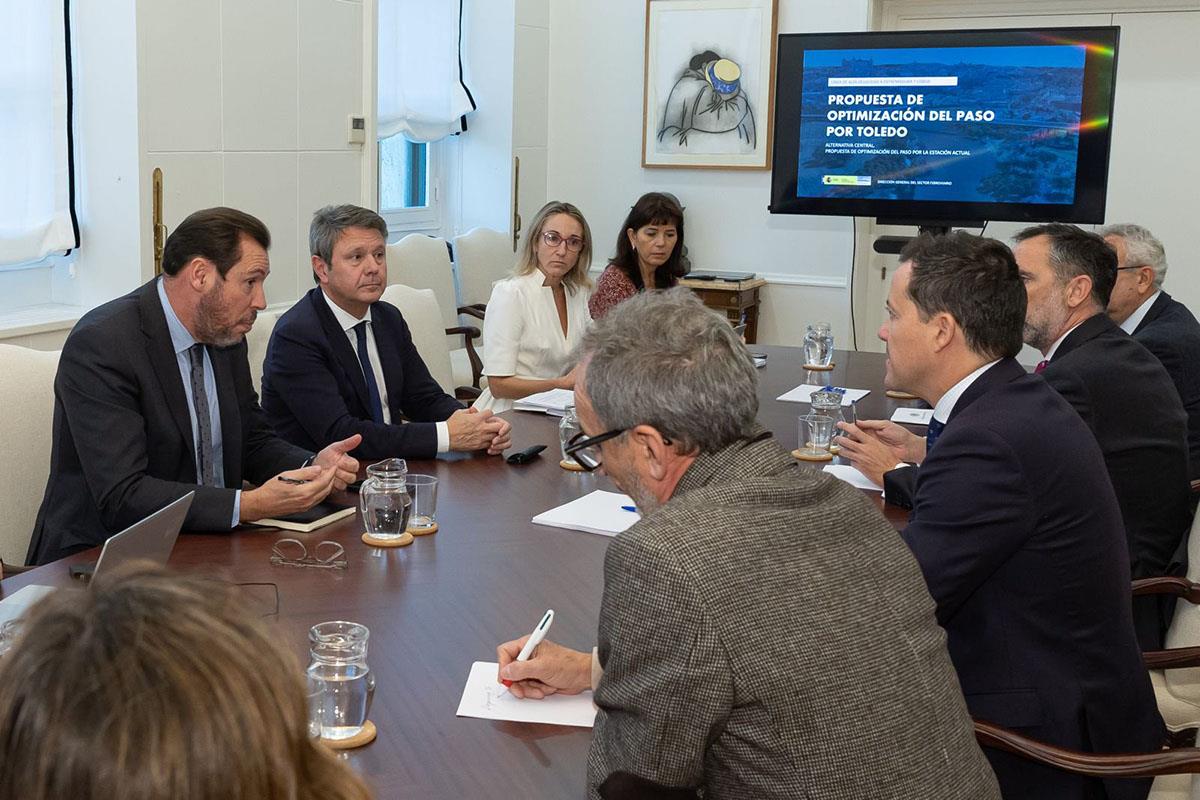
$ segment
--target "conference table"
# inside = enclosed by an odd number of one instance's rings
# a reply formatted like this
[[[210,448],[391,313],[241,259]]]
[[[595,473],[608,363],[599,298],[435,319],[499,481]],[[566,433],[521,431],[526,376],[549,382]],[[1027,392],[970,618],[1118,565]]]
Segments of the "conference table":
[[[599,488],[616,489],[606,476],[560,469],[556,418],[527,412],[508,412],[514,451],[540,442],[548,447],[541,457],[522,467],[479,454],[447,454],[435,460],[409,460],[409,471],[438,476],[438,532],[403,548],[377,549],[361,543],[362,522],[357,515],[307,534],[249,527],[213,535],[190,533],[181,536],[170,559],[171,567],[247,585],[240,591],[271,623],[296,657],[298,670],[308,663],[308,628],[321,621],[354,620],[370,628],[368,662],[378,682],[370,715],[379,730],[376,742],[343,755],[382,798],[583,797],[590,729],[457,718],[455,713],[472,661],[495,661],[496,644],[528,633],[548,607],[556,610],[551,640],[587,651],[595,642],[603,583],[604,536],[531,524],[532,516]],[[768,365],[760,370],[760,420],[789,449],[796,447],[797,417],[809,410],[807,404],[780,402],[774,398],[803,383],[871,389],[857,405],[859,418],[887,418],[896,407],[924,404],[886,398],[882,386],[884,357],[880,354],[837,351],[833,372],[805,372],[799,348],[758,346],[751,349],[768,355]],[[299,538],[311,549],[324,540],[343,544],[348,565],[344,571],[271,565],[272,544],[285,537]],[[96,559],[97,549],[3,580],[0,590],[5,597],[27,584],[69,586],[68,564]],[[904,524],[906,512],[884,507],[876,492],[869,496],[898,528]],[[352,504],[357,496],[343,493],[337,499]]]

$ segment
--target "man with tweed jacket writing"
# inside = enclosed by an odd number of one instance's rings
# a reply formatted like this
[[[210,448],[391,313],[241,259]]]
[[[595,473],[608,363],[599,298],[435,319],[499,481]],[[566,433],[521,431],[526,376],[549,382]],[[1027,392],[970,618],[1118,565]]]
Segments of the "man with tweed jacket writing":
[[[858,491],[818,471],[800,466],[757,423],[756,372],[728,322],[705,309],[685,288],[633,298],[612,311],[585,338],[575,400],[586,439],[575,459],[593,468],[599,465],[636,501],[644,519],[614,539],[607,552],[598,644],[594,656],[544,641],[528,662],[514,661],[524,638],[499,646],[500,674],[518,697],[539,698],[553,692],[578,692],[594,685],[598,713],[588,764],[589,797],[793,798],[797,797],[998,798],[995,780],[973,737],[972,726],[920,570],[898,535]]]

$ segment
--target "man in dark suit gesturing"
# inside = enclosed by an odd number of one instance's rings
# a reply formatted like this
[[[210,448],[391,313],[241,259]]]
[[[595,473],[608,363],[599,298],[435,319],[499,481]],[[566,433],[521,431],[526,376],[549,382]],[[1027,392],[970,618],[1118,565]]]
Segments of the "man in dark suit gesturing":
[[[358,438],[332,443],[315,456],[276,437],[263,416],[250,377],[244,336],[265,304],[263,284],[269,272],[269,233],[260,221],[238,210],[217,208],[192,213],[166,240],[162,277],[89,312],[77,323],[63,348],[56,380],[51,471],[27,560],[40,565],[93,546],[192,490],[197,492],[183,527],[203,531],[227,530],[239,523],[306,510],[354,478],[358,463],[345,452],[358,445]],[[259,486],[243,491],[243,479]]]
[[[733,800],[800,798],[997,798],[997,785],[977,744],[919,567],[892,528],[858,491],[820,471],[802,467],[757,423],[757,375],[747,352],[728,323],[684,288],[625,300],[585,334],[576,390],[583,439],[575,458],[590,469],[599,466],[632,497],[644,517],[612,541],[606,553],[598,645],[594,655],[543,641],[530,661],[515,661],[525,639],[505,643],[497,650],[502,675],[521,698],[594,687],[598,712],[588,763],[589,797]]]
[[[269,344],[263,371],[263,407],[279,435],[300,446],[314,448],[358,433],[363,441],[353,454],[364,459],[395,457],[430,458],[441,452],[483,450],[496,455],[509,445],[510,424],[485,412],[468,411],[435,382],[413,344],[410,332],[398,309],[380,299],[387,285],[386,222],[376,213],[355,205],[325,207],[315,213],[309,236],[314,279],[318,284],[278,320]]]
[[[1099,753],[1158,750],[1164,733],[1132,625],[1128,559],[1118,507],[1094,436],[1068,403],[1039,377],[1029,374],[1012,358],[1019,352],[1027,298],[1012,253],[1001,243],[959,232],[941,237],[920,236],[905,248],[891,287],[880,337],[888,344],[886,385],[911,391],[935,406],[928,444],[891,423],[844,424],[843,453],[875,480],[899,461],[923,461],[916,477],[912,518],[902,534],[923,569],[972,716],[1060,745]],[[1044,767],[995,750],[987,751],[1006,799],[1145,798],[1150,781],[1094,780]]]
[[[1177,392],[1164,367],[1145,347],[1118,328],[1105,312],[1117,273],[1116,253],[1100,236],[1063,223],[1032,227],[1017,233],[1014,253],[1028,294],[1024,341],[1044,353],[1039,372],[1069,402],[1092,431],[1099,445],[1121,510],[1133,578],[1164,576],[1190,522],[1186,415]],[[1141,597],[1134,601],[1134,617],[1142,649],[1160,649],[1172,606],[1156,597]]]
[[[1188,417],[1188,436],[1190,463],[1189,476],[1192,481],[1200,480],[1200,324],[1189,309],[1161,289],[1167,270],[1165,250],[1161,242],[1146,228],[1132,224],[1107,225],[1100,233],[1118,255],[1117,276],[1107,308],[1109,317],[1127,333],[1131,335],[1159,359],[1175,384]]]

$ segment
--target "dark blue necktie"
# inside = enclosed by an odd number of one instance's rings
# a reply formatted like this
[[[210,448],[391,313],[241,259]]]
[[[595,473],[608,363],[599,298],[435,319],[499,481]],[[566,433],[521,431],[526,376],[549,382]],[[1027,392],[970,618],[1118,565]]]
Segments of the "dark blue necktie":
[[[945,423],[941,422],[936,419],[931,417],[927,430],[926,441],[926,456],[930,452],[945,427]]]
[[[384,422],[381,399],[373,368],[369,358],[367,347],[366,334],[367,321],[363,320],[354,326],[357,339],[357,354],[363,371],[366,384],[371,415],[374,421],[381,424]]]

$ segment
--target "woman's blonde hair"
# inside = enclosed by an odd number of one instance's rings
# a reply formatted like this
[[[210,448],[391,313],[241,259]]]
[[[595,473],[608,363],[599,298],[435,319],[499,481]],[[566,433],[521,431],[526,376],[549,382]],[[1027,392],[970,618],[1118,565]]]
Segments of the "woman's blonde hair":
[[[521,276],[530,274],[538,268],[538,264],[536,248],[547,220],[557,214],[566,214],[577,220],[581,225],[584,241],[575,265],[563,278],[563,284],[571,294],[578,288],[589,288],[593,285],[588,275],[592,254],[592,238],[589,225],[579,209],[570,203],[558,201],[551,201],[541,208],[531,223],[518,261],[514,271],[514,275]]]
[[[60,588],[30,611],[11,650],[0,658],[0,798],[28,800],[86,797],[92,800],[251,800],[370,800],[370,791],[354,773],[308,735],[306,694],[300,665],[236,595],[236,587],[212,580],[175,574],[158,567],[133,565],[82,590]]]

